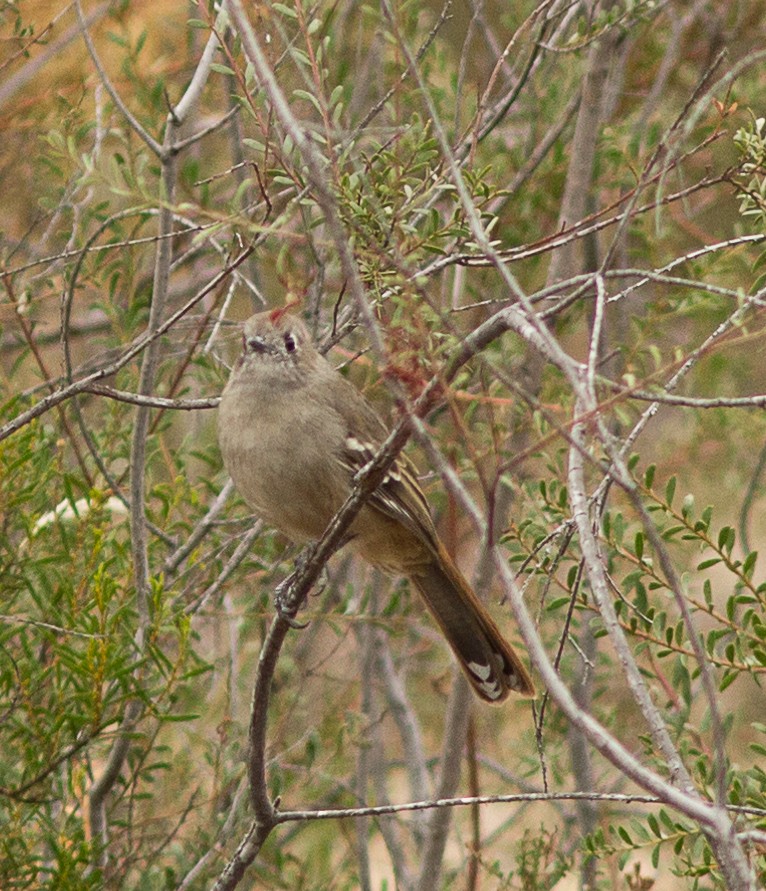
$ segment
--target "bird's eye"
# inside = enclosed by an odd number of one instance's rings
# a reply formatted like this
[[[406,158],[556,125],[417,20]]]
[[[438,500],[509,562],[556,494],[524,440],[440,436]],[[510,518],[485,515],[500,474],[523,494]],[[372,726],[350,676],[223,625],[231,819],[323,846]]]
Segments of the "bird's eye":
[[[286,351],[289,353],[293,353],[297,347],[297,343],[294,337],[291,332],[286,332],[283,337]]]

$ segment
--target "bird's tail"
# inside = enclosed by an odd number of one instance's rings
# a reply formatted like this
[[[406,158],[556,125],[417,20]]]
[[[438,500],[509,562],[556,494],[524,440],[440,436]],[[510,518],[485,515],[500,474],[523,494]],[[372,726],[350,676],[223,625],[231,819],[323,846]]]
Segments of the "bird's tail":
[[[412,575],[411,579],[443,633],[473,689],[482,700],[498,705],[512,693],[526,697],[534,696],[534,687],[528,672],[521,659],[503,637],[499,629],[440,543],[438,551],[430,562]]]

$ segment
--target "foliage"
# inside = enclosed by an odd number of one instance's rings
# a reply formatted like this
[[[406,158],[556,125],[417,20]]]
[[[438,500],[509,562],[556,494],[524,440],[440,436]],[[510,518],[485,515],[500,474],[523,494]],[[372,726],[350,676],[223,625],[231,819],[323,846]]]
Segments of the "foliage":
[[[274,84],[264,78],[233,8],[136,3],[86,9],[98,63],[87,51],[72,11],[0,5],[3,222],[0,237],[0,749],[0,885],[4,888],[222,888],[252,819],[248,752],[253,681],[273,617],[273,588],[291,569],[295,551],[226,491],[211,410],[238,350],[237,322],[259,307],[296,302],[332,359],[394,421],[436,380],[439,393],[412,448],[444,539],[489,598],[504,629],[523,602],[556,675],[535,703],[477,710],[462,728],[450,657],[407,589],[339,554],[278,656],[268,708],[268,793],[281,809],[339,809],[460,795],[515,796],[512,800],[420,812],[308,819],[292,813],[253,849],[245,881],[267,888],[558,888],[579,878],[585,888],[746,888],[743,871],[766,884],[763,676],[766,671],[766,584],[757,541],[763,536],[763,243],[766,137],[757,102],[763,90],[763,3],[749,0],[724,13],[682,3],[519,4],[291,3],[245,5]],[[717,829],[672,794],[727,806],[731,857]],[[465,756],[452,763],[442,752],[452,741]]]

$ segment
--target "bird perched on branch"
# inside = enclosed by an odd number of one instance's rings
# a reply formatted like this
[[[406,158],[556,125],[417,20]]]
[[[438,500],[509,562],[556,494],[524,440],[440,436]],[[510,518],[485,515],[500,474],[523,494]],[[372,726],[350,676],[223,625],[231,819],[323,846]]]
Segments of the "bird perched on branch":
[[[372,460],[388,432],[366,398],[317,351],[302,320],[281,309],[252,316],[244,325],[242,354],[223,393],[218,414],[219,439],[224,463],[242,497],[262,518],[298,543],[319,539],[349,495],[355,475]],[[511,693],[534,696],[534,688],[526,668],[448,554],[435,529],[426,500],[409,461],[400,455],[352,522],[345,542],[363,558],[389,574],[407,576],[418,590],[445,637],[476,694],[485,702],[500,703]]]

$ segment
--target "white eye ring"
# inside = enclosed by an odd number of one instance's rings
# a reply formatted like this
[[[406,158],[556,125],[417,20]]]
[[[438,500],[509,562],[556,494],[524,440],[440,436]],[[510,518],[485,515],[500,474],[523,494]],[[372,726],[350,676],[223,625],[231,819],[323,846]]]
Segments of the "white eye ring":
[[[297,342],[292,333],[290,332],[286,332],[283,337],[285,347],[288,353],[292,353],[296,350],[297,346]]]

